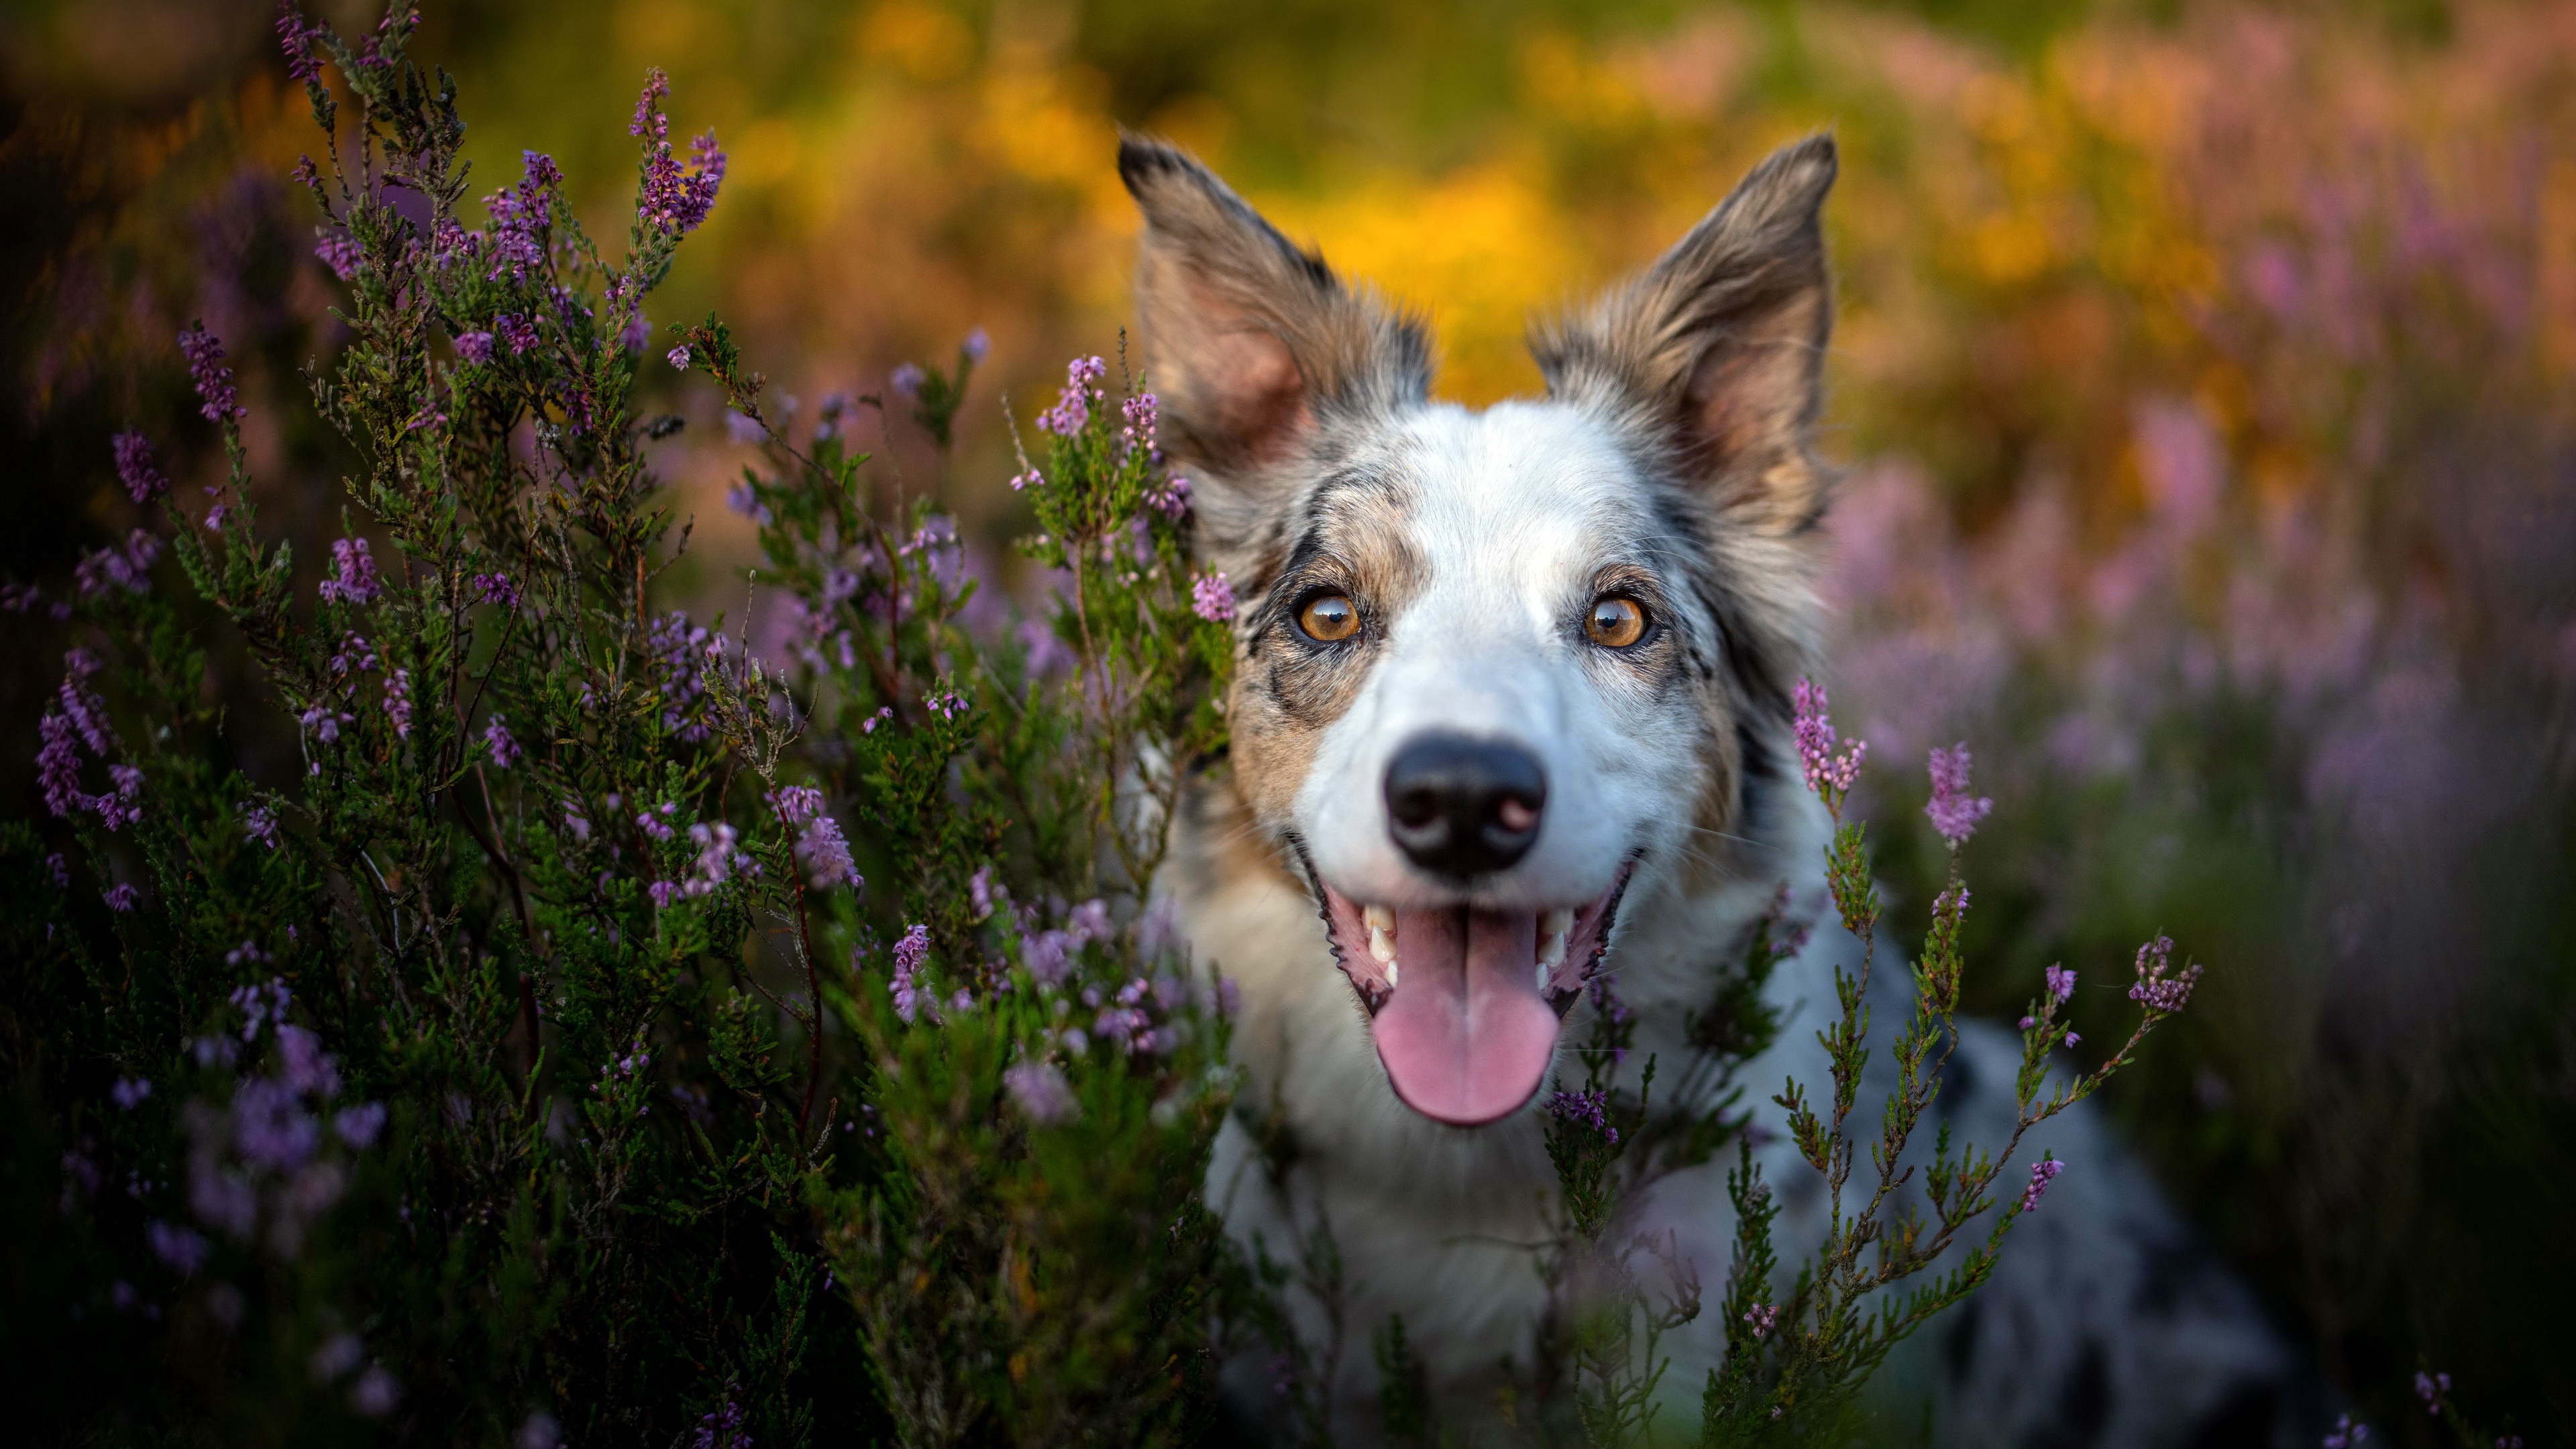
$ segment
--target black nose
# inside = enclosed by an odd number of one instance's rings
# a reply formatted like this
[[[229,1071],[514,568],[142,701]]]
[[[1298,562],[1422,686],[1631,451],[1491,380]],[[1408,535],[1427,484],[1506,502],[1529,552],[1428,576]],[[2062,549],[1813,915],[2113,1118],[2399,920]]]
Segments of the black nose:
[[[1518,861],[1535,841],[1547,790],[1544,770],[1534,755],[1516,745],[1450,734],[1418,736],[1399,750],[1386,772],[1385,793],[1391,838],[1418,867],[1446,875],[1466,876],[1505,870]]]

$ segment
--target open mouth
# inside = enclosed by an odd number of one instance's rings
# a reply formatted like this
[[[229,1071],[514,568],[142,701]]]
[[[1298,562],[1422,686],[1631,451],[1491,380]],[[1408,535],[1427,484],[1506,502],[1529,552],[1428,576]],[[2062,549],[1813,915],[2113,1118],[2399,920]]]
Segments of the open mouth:
[[[1321,898],[1335,954],[1372,1019],[1376,1048],[1396,1093],[1409,1107],[1435,1120],[1457,1126],[1479,1126],[1515,1113],[1539,1091],[1552,1060],[1560,1024],[1599,962],[1633,859],[1604,894],[1582,906],[1508,912],[1463,906],[1409,910],[1362,904],[1308,872]]]

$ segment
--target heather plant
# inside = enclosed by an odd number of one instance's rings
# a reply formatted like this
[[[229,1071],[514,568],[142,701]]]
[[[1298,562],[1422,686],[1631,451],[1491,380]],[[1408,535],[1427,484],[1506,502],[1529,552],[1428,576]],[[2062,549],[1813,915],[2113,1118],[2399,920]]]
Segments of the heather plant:
[[[13,1301],[65,1329],[16,1367],[48,1439],[765,1443],[1176,1442],[1207,1433],[1222,1356],[1273,1353],[1292,1403],[1283,1434],[1326,1437],[1338,1346],[1298,1342],[1281,1295],[1333,1296],[1342,1269],[1326,1223],[1285,1263],[1234,1249],[1200,1196],[1212,1140],[1235,1104],[1224,993],[1152,897],[1189,780],[1222,765],[1234,592],[1192,558],[1190,486],[1161,453],[1147,381],[1085,356],[1016,450],[1032,601],[1003,599],[929,486],[910,488],[884,446],[910,425],[946,460],[985,339],[798,421],[716,319],[656,332],[645,308],[721,195],[728,160],[711,133],[675,143],[658,72],[630,115],[638,176],[622,250],[604,249],[576,219],[562,169],[533,151],[471,219],[454,83],[411,58],[416,12],[402,4],[356,41],[283,10],[276,33],[325,143],[299,166],[346,341],[307,375],[317,415],[346,447],[341,529],[309,599],[254,503],[245,407],[219,336],[193,325],[177,340],[226,467],[200,501],[174,489],[139,431],[114,438],[113,465],[151,524],[83,560],[67,597],[11,590],[73,634],[36,760],[47,819],[0,833],[10,956],[0,1048],[16,1087],[6,1207],[62,1247]],[[1561,1228],[1534,1261],[1565,1307],[1548,1346],[1562,1393],[1530,1416],[1540,1436],[1621,1445],[1652,1436],[1668,1333],[1702,1310],[1688,1267],[1628,1223],[1644,1189],[1735,1144],[1739,1253],[1722,1289],[1728,1350],[1702,1395],[1707,1443],[1775,1442],[1819,1433],[1897,1341],[1975,1288],[2058,1164],[2006,1180],[2021,1132],[2093,1091],[2190,992],[2158,942],[2139,953],[2138,1027],[2092,1072],[2051,1080],[2071,977],[2053,969],[2026,1022],[2017,1132],[1994,1151],[1911,1148],[1952,1043],[1967,895],[1956,851],[1979,822],[1965,751],[1934,753],[1935,828],[1952,846],[1864,1193],[1847,1211],[1879,915],[1867,853],[1820,691],[1800,719],[1810,782],[1836,816],[1831,902],[1863,953],[1838,979],[1824,1108],[1793,1079],[1777,1100],[1833,1205],[1827,1238],[1784,1279],[1770,1189],[1751,1157],[1734,1073],[1774,1035],[1762,988],[1805,935],[1784,894],[1692,1022],[1693,1058],[1621,1075],[1632,1041],[1610,976],[1596,983],[1593,1037],[1546,1104]],[[653,369],[709,381],[758,457],[729,495],[759,541],[740,616],[693,617],[670,583],[688,539],[652,462],[685,422],[642,406]],[[205,689],[210,647],[244,647],[296,751],[286,773],[244,771],[233,717]],[[1389,1433],[1427,1442],[1434,1414],[1399,1321],[1370,1328]]]
[[[1160,467],[1150,396],[1108,401],[1095,360],[1051,417],[1041,557],[1072,574],[1067,604],[1019,635],[966,569],[954,530],[850,445],[858,400],[791,441],[717,323],[654,341],[645,302],[718,197],[727,160],[711,134],[675,145],[658,74],[634,106],[638,184],[623,255],[603,250],[572,215],[559,168],[534,152],[469,230],[454,85],[410,58],[410,8],[354,42],[283,11],[277,33],[328,144],[296,173],[322,212],[317,253],[342,283],[347,346],[309,377],[317,410],[351,450],[344,531],[309,601],[251,501],[241,404],[218,337],[194,327],[180,341],[231,466],[202,506],[172,494],[139,435],[116,440],[118,470],[158,523],[86,562],[60,611],[78,639],[42,734],[44,802],[70,850],[11,825],[8,1065],[60,1140],[58,1223],[73,1262],[44,1310],[75,1327],[37,1411],[53,1437],[343,1437],[379,1420],[431,1441],[791,1443],[877,1432],[901,1442],[1173,1438],[1204,1408],[1218,1236],[1195,1191],[1228,1090],[1222,1019],[1143,900],[1177,776],[1214,746],[1226,635],[1181,559],[1187,488]],[[773,469],[743,484],[771,554],[747,605],[796,622],[775,661],[657,596],[681,545],[648,457],[682,422],[636,416],[638,378],[657,365],[705,371],[768,443]],[[299,746],[294,777],[260,783],[229,767],[194,618],[173,589],[210,604],[246,643]],[[915,389],[934,436],[954,414],[977,345]]]
[[[1558,1342],[1584,1443],[1621,1446],[1654,1440],[1658,1389],[1670,1366],[1661,1338],[1708,1310],[1719,1312],[1726,1350],[1702,1388],[1699,1443],[1717,1445],[1813,1442],[1849,1426],[1857,1393],[1898,1344],[1989,1279],[2014,1222],[2034,1209],[2066,1164],[2046,1153],[2020,1178],[2007,1170],[2027,1131],[2088,1097],[2132,1061],[2148,1034],[2186,1005],[2202,968],[2171,966],[2172,941],[2159,936],[2137,950],[2130,996],[2138,1014],[2125,1039],[2093,1068],[2068,1074],[2051,1058],[2080,1039],[2062,1018],[2077,973],[2053,964],[2023,1017],[2013,1133],[1991,1151],[1953,1142],[1946,1121],[1927,1155],[1913,1137],[1941,1094],[1965,969],[1959,934],[1970,902],[1960,851],[1994,803],[1971,793],[1967,746],[1930,752],[1933,797],[1926,811],[1951,865],[1912,973],[1909,1014],[1887,1046],[1893,1077],[1874,1136],[1856,1127],[1873,1005],[1881,906],[1864,827],[1845,810],[1868,745],[1841,742],[1822,688],[1801,681],[1795,730],[1805,781],[1835,822],[1823,872],[1830,906],[1858,948],[1857,964],[1835,965],[1836,1018],[1817,1034],[1831,1088],[1821,1105],[1793,1075],[1775,1096],[1800,1159],[1825,1185],[1826,1230],[1814,1249],[1778,1242],[1781,1207],[1756,1157],[1735,1074],[1778,1030],[1760,995],[1774,965],[1806,947],[1810,927],[1793,921],[1786,886],[1750,930],[1737,968],[1719,975],[1709,1007],[1691,1018],[1694,1057],[1664,1107],[1654,1097],[1658,1063],[1649,1058],[1629,1091],[1618,1072],[1634,1035],[1608,975],[1595,982],[1592,1036],[1578,1056],[1583,1078],[1550,1097],[1548,1151],[1560,1177],[1560,1230],[1540,1262],[1567,1309]],[[1634,1231],[1622,1211],[1664,1175],[1702,1163],[1731,1141],[1737,1160],[1726,1181],[1737,1224],[1733,1258],[1715,1304],[1671,1244]],[[1865,1136],[1870,1177],[1847,1199]]]

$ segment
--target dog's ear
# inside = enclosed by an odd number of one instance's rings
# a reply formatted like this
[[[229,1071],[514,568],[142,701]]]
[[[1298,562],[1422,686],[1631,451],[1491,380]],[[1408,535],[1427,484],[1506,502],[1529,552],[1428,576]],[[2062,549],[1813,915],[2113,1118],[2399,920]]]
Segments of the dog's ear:
[[[1653,265],[1585,310],[1538,332],[1532,348],[1552,396],[1604,408],[1644,435],[1734,523],[1779,537],[1810,530],[1824,512],[1829,474],[1810,449],[1831,316],[1831,295],[1818,211],[1838,172],[1832,137],[1819,134],[1778,150],[1751,172],[1720,205]]]
[[[1209,472],[1220,489],[1253,487],[1266,471],[1295,459],[1334,413],[1391,409],[1427,398],[1428,344],[1420,323],[1343,284],[1314,251],[1298,249],[1195,159],[1170,146],[1132,134],[1121,138],[1119,173],[1144,214],[1137,285],[1148,378],[1159,398],[1162,437],[1173,454]]]

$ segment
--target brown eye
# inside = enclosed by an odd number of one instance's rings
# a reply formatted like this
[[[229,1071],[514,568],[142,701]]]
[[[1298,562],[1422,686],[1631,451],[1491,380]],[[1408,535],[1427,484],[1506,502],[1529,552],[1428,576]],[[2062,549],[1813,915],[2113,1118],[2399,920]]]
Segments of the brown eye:
[[[1634,600],[1617,596],[1605,596],[1593,604],[1586,620],[1586,634],[1594,643],[1611,648],[1626,648],[1638,642],[1646,630],[1646,613]]]
[[[1348,638],[1357,631],[1359,621],[1355,607],[1347,597],[1337,594],[1319,594],[1305,603],[1298,614],[1299,627],[1310,637],[1321,642],[1337,642]]]

